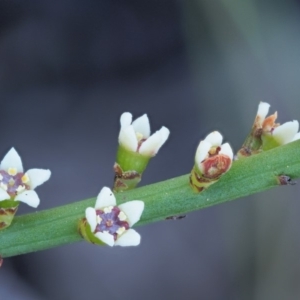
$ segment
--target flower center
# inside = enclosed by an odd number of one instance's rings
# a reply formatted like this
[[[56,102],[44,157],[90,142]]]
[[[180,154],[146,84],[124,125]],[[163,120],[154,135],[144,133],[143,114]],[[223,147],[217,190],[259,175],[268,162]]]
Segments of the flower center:
[[[218,155],[221,149],[221,147],[219,146],[213,146],[215,147],[211,147],[211,148],[208,153],[209,153],[210,158],[212,156]]]
[[[6,191],[12,198],[21,192],[26,189],[29,190],[30,188],[31,187],[27,184],[29,183],[29,178],[27,174],[20,172],[18,173],[16,169],[14,168],[10,168],[6,171],[4,170],[0,170],[0,187]]]
[[[104,209],[100,210],[96,210],[97,217],[97,221],[96,232],[103,232],[105,231],[112,235],[113,235],[115,241],[118,237],[118,236],[125,232],[125,231],[129,229],[129,225],[127,221],[127,216],[116,206],[111,206],[109,207],[105,207]]]

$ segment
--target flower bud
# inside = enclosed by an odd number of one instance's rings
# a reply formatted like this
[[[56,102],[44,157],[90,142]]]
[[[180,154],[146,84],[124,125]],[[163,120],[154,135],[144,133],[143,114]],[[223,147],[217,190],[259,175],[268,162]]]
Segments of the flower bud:
[[[295,120],[287,122],[281,125],[279,123],[275,123],[277,116],[277,111],[274,114],[266,118],[263,123],[262,128],[262,146],[263,150],[269,150],[276,147],[280,146],[299,139],[299,134],[297,133],[299,129],[299,123]]]
[[[210,134],[202,141],[200,143],[197,149],[195,157],[195,163],[194,167],[191,172],[190,181],[192,186],[195,191],[200,192],[204,189],[208,187],[212,184],[218,181],[222,175],[226,173],[230,168],[232,163],[233,157],[233,151],[228,143],[222,144],[222,136],[219,132],[215,131]]]
[[[293,121],[287,122],[281,125],[275,122],[277,118],[277,112],[267,117],[269,110],[270,105],[264,102],[260,102],[255,120],[251,131],[243,145],[241,149],[238,151],[237,156],[239,158],[246,157],[264,150],[265,151],[296,140],[300,138],[299,132],[297,135],[299,129],[299,125],[298,121]]]
[[[115,176],[114,191],[122,191],[134,188],[140,181],[143,172],[147,166],[150,159],[157,154],[160,148],[166,141],[169,135],[169,130],[164,126],[153,134],[150,136],[150,123],[147,115],[145,114],[132,122],[132,114],[126,112],[121,115],[120,121],[121,127],[119,135],[119,146],[118,148],[116,162],[114,166]]]

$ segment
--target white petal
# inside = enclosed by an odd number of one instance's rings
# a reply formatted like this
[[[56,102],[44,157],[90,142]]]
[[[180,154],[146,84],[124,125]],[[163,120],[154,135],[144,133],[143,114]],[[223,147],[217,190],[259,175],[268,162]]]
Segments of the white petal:
[[[202,141],[201,141],[197,149],[195,157],[195,162],[197,165],[199,164],[206,158],[211,147],[211,144],[205,140],[204,140]]]
[[[132,119],[132,114],[128,112],[126,112],[122,114],[120,118],[121,129],[122,128],[126,127],[130,125],[131,125]]]
[[[296,141],[296,140],[300,139],[300,132],[298,132],[294,137],[292,141]]]
[[[298,121],[294,121],[296,120],[288,122],[287,122],[275,128],[272,134],[273,134],[273,136],[281,145],[291,142],[297,133],[299,129],[299,125]]]
[[[88,207],[85,212],[85,216],[89,225],[90,225],[92,233],[93,232],[94,232],[96,228],[97,224],[97,219],[96,210],[94,208],[90,207]]]
[[[151,156],[155,156],[159,149],[161,144],[162,138],[160,131],[156,131],[155,133],[150,136],[147,140],[143,142],[139,150],[139,153],[143,155],[151,157]]]
[[[0,201],[9,200],[11,198],[9,194],[4,190],[1,188],[0,189]]]
[[[224,154],[228,156],[228,158],[229,156],[232,161],[233,157],[233,152],[231,146],[230,147],[229,143],[224,143],[221,147],[221,151],[220,149],[219,154]]]
[[[116,200],[114,195],[112,191],[107,187],[103,187],[99,194],[98,194],[95,206],[95,209],[100,209],[109,206],[116,206]]]
[[[135,223],[139,221],[144,209],[144,202],[139,200],[134,200],[122,204],[118,206],[125,214],[128,218],[128,222],[131,228]]]
[[[140,133],[147,139],[150,135],[150,125],[149,120],[147,114],[145,114],[143,115],[132,122],[132,125],[135,131],[135,132]]]
[[[161,135],[161,140],[158,150],[159,150],[161,146],[165,143],[168,138],[170,133],[169,129],[163,126],[162,127],[159,131]]]
[[[107,232],[99,232],[95,233],[95,236],[103,242],[108,245],[112,247],[114,244],[114,237],[110,234]]]
[[[8,168],[16,168],[18,172],[23,172],[23,168],[21,159],[19,155],[15,149],[13,148],[11,148],[5,156],[1,162],[0,167],[1,170],[8,170]]]
[[[42,184],[49,179],[51,175],[51,171],[50,170],[40,169],[31,169],[26,172],[26,173],[29,177],[30,181],[30,185],[31,189],[35,189],[38,186]]]
[[[39,205],[40,201],[40,200],[36,192],[32,190],[26,190],[16,196],[15,201],[20,201],[25,203],[30,206],[35,208]]]
[[[136,246],[140,244],[141,237],[139,233],[132,229],[129,229],[115,241],[115,245],[122,246]]]
[[[121,128],[119,136],[119,143],[127,149],[131,151],[136,152],[138,145],[136,134],[132,125],[126,127],[122,128]]]
[[[260,102],[260,103],[258,107],[257,116],[259,116],[262,122],[265,119],[269,111],[270,104],[269,104],[265,102]]]
[[[221,134],[217,131],[215,131],[206,136],[205,141],[209,142],[212,146],[220,146],[222,143],[223,138]]]

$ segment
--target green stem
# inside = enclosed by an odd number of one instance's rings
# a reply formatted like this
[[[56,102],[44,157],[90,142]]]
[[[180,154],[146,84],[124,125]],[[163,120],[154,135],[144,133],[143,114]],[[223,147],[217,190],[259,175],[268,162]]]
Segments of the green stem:
[[[186,213],[242,197],[268,189],[278,184],[277,176],[284,174],[289,176],[293,179],[300,177],[300,140],[292,143],[234,162],[231,170],[227,173],[216,183],[202,193],[196,194],[189,185],[189,175],[185,175],[125,192],[116,195],[118,203],[139,199],[145,201],[145,210],[140,221],[137,225],[142,225],[164,219],[169,216]],[[77,228],[79,219],[84,217],[84,212],[87,206],[94,206],[95,198],[92,198],[63,206],[14,218],[13,224],[8,228],[0,232],[0,256],[7,257],[37,251],[81,240]]]

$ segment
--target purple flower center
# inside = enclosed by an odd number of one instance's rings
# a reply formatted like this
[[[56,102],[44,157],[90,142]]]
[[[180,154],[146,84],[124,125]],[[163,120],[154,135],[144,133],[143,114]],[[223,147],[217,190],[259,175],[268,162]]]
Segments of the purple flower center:
[[[29,185],[25,184],[22,180],[24,173],[18,173],[14,175],[11,175],[7,172],[3,170],[0,170],[0,184],[2,189],[5,189],[8,194],[12,197],[16,196],[17,194],[23,190],[27,189],[28,190],[30,189]]]
[[[119,217],[119,215],[121,211],[117,206],[114,206],[110,212],[105,213],[104,210],[96,210],[96,213],[99,217],[101,221],[97,224],[96,228],[96,232],[102,232],[106,231],[113,235],[115,240],[117,239],[119,232],[118,234],[119,229],[125,228],[125,230],[129,230],[129,225],[127,221],[121,221]]]

